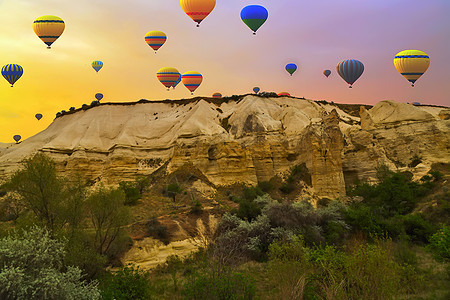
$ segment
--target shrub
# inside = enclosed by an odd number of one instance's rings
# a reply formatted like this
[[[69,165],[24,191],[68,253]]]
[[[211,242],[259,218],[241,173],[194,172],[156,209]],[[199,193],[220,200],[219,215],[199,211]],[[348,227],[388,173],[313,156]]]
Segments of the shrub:
[[[172,199],[174,203],[176,199],[176,195],[182,192],[183,190],[178,183],[171,183],[165,187],[163,193],[167,196],[172,198]]]
[[[161,240],[166,246],[169,242],[169,237],[170,239],[169,233],[167,229],[167,226],[161,224],[158,219],[154,218],[151,218],[147,223],[146,225],[147,229],[147,233],[152,237]]]
[[[120,183],[119,181],[119,186],[125,194],[125,199],[124,204],[127,205],[136,205],[139,199],[141,199],[141,194],[139,189],[136,184],[137,183],[131,182],[121,181]]]
[[[269,181],[263,181],[258,183],[258,188],[265,193],[267,193],[274,189],[274,185]]]
[[[412,242],[419,243],[428,243],[428,240],[432,233],[435,231],[433,225],[427,221],[419,214],[413,214],[415,215],[410,214],[402,217],[402,221],[404,230]]]
[[[427,248],[434,256],[438,260],[448,262],[450,261],[450,227],[444,224],[437,232],[430,237],[430,243]]]
[[[197,198],[195,201],[194,199],[191,205],[190,212],[190,213],[195,214],[199,214],[203,211],[203,207],[201,203]]]
[[[101,289],[102,299],[131,300],[137,300],[141,299],[144,300],[151,299],[152,295],[152,291],[149,279],[149,273],[140,270],[139,267],[135,268],[131,266],[128,266],[121,269],[116,273],[105,276],[101,282]]]
[[[208,271],[203,273],[197,272],[190,276],[183,289],[183,294],[188,299],[203,300],[212,300],[253,299],[256,293],[256,289],[255,280],[251,277],[242,273],[234,272],[227,270],[223,272]]]

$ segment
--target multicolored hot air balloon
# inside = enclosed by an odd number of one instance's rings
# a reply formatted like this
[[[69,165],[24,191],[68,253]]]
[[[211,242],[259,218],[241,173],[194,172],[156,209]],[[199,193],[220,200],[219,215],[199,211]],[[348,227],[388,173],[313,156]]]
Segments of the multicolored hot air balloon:
[[[198,88],[201,83],[203,79],[202,75],[200,73],[192,71],[182,74],[181,79],[186,88],[191,91],[192,96],[193,94],[193,92]]]
[[[288,63],[290,64],[287,64],[285,68],[288,73],[292,76],[292,75],[297,69],[297,65],[293,63]]]
[[[94,70],[98,73],[103,66],[103,62],[98,60],[94,61],[93,61],[91,65]]]
[[[103,94],[101,93],[97,93],[96,92],[95,97],[99,102],[103,97]]]
[[[164,32],[158,31],[150,31],[146,33],[145,38],[146,43],[155,51],[155,55],[157,51],[157,50],[166,42],[167,38],[166,34]]]
[[[352,88],[353,83],[361,76],[364,70],[364,65],[360,61],[352,59],[348,59],[348,60],[341,61],[337,66],[336,68],[339,75],[349,84],[349,88]]]
[[[160,82],[169,90],[177,81],[180,77],[180,74],[178,70],[174,68],[169,67],[165,67],[160,69],[157,71],[157,77]]]
[[[211,96],[214,98],[222,98],[222,94],[218,92],[215,93]]]
[[[405,50],[398,53],[397,54],[394,59],[394,65],[398,72],[408,80],[408,81],[412,83],[413,88],[415,81],[419,79],[425,72],[428,68],[430,64],[430,58],[425,52],[417,50]]]
[[[197,27],[199,27],[199,24],[211,13],[214,8],[216,4],[216,0],[180,0],[180,5],[183,10],[193,21],[197,22]]]
[[[175,88],[181,81],[181,73],[179,73],[179,77],[177,81],[172,85],[173,89],[175,89]]]
[[[259,87],[254,87],[253,90],[254,93],[257,94],[259,93],[260,89]]]
[[[21,136],[19,135],[14,135],[13,138],[16,142],[17,143],[21,140]]]
[[[328,78],[331,73],[331,70],[325,70],[324,69],[323,74]]]
[[[282,92],[278,93],[278,96],[291,96],[290,93],[286,92]]]
[[[1,73],[6,80],[11,84],[11,86],[12,88],[14,84],[23,74],[23,69],[20,65],[16,64],[8,64],[4,66],[3,65]]]
[[[43,115],[39,113],[37,113],[36,115],[35,113],[35,118],[39,121],[41,118],[42,120]]]
[[[252,30],[254,35],[256,35],[256,31],[264,24],[268,17],[268,13],[267,9],[262,6],[258,5],[251,5],[244,7],[241,11],[241,18],[244,23]]]
[[[49,47],[46,48],[50,49],[52,44],[61,36],[64,31],[65,27],[64,21],[60,18],[56,16],[46,15],[47,16],[42,16],[33,21],[33,29],[37,36]]]

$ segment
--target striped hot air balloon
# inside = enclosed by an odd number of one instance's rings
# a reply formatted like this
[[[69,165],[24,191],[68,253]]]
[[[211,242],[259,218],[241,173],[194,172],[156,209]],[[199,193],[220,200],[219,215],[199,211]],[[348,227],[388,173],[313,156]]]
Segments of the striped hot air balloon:
[[[3,65],[1,73],[6,80],[11,84],[11,86],[12,88],[14,84],[23,74],[23,69],[20,65],[16,64],[8,64],[4,66]]]
[[[331,70],[324,70],[323,73],[327,78],[331,75]]]
[[[364,65],[360,61],[353,59],[349,59],[347,60],[341,61],[337,66],[336,68],[339,75],[349,84],[349,88],[352,88],[352,86],[357,79],[361,76],[364,70]]]
[[[177,82],[180,77],[180,74],[178,70],[174,68],[169,67],[165,67],[160,69],[157,71],[157,77],[160,82],[167,88],[168,91],[170,87],[171,87]]]
[[[177,81],[172,85],[173,89],[175,89],[175,88],[181,81],[181,73],[179,73],[179,77]]]
[[[293,63],[290,63],[286,65],[285,68],[288,73],[292,76],[292,75],[297,69],[297,65]]]
[[[222,94],[218,92],[215,93],[211,96],[214,98],[222,98]]]
[[[201,83],[203,79],[202,75],[200,73],[192,71],[182,74],[181,79],[186,88],[191,91],[192,96],[193,94],[193,92],[198,88]]]
[[[278,96],[291,96],[290,93],[286,92],[282,92],[278,93]]]
[[[211,13],[214,8],[216,4],[216,0],[180,0],[180,5],[183,10],[193,21],[197,23],[197,27],[199,27],[199,24]]]
[[[398,53],[397,54],[394,59],[394,65],[398,72],[408,80],[408,81],[412,83],[412,87],[414,87],[414,83],[423,75],[428,68],[430,64],[430,58],[425,52],[417,50],[405,50]]]
[[[160,31],[150,31],[146,33],[145,38],[146,43],[155,51],[155,55],[157,51],[165,42],[166,42],[167,38],[166,34],[164,32]]]
[[[103,65],[104,65],[102,61],[96,60],[97,61],[93,61],[91,65],[92,67],[97,73],[102,69]]]
[[[61,36],[64,31],[65,27],[64,21],[60,18],[56,16],[46,15],[47,16],[42,16],[36,19],[33,23],[33,29],[37,36],[49,47],[46,48],[50,49],[52,44]]]
[[[257,94],[260,92],[260,88],[258,87],[254,87],[253,90],[254,93]]]

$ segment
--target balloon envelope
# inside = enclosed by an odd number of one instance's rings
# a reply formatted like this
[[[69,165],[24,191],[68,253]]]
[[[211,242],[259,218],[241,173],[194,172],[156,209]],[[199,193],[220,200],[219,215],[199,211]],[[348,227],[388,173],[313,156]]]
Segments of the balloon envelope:
[[[216,4],[216,0],[180,0],[180,5],[183,10],[193,21],[197,22],[197,28],[201,22],[211,13],[214,8]]]
[[[175,88],[181,81],[181,75],[179,72],[179,76],[177,81],[172,85],[173,89],[175,89]]]
[[[257,94],[258,92],[259,94],[260,88],[258,87],[254,87],[253,90],[253,92]]]
[[[101,93],[97,93],[96,92],[95,97],[99,102],[103,97],[103,94]]]
[[[42,16],[36,19],[33,23],[33,29],[36,34],[48,47],[46,47],[50,49],[52,44],[61,36],[64,31],[65,27],[64,21],[60,18],[56,16],[46,15],[47,16]]]
[[[290,96],[290,93],[286,92],[281,92],[277,94],[279,95],[277,96]]]
[[[91,65],[94,70],[98,73],[103,66],[103,62],[98,60],[94,61],[93,61]]]
[[[198,88],[201,83],[203,79],[202,75],[200,73],[192,71],[182,74],[181,79],[186,88],[191,91],[192,94]]]
[[[413,87],[416,81],[423,75],[428,68],[430,64],[430,59],[428,55],[424,52],[419,50],[405,50],[398,53],[397,54],[394,59],[394,65],[398,72],[410,82],[411,82]]]
[[[244,23],[256,34],[256,31],[264,24],[268,17],[268,13],[267,9],[262,6],[258,5],[251,5],[244,7],[241,11],[241,18]]]
[[[20,65],[16,64],[8,64],[4,66],[3,65],[1,73],[6,80],[11,84],[11,86],[12,88],[14,84],[23,74],[23,69]]]
[[[20,135],[14,135],[13,138],[16,142],[20,141],[21,137]]]
[[[160,69],[157,71],[157,77],[160,82],[168,89],[174,85],[180,77],[180,74],[178,70],[174,68],[169,67],[165,67]]]
[[[331,74],[331,70],[325,70],[324,69],[323,74],[327,77]]]
[[[38,120],[42,119],[43,115],[39,113],[38,112],[35,116],[36,119]]]
[[[165,33],[161,31],[150,31],[146,33],[145,38],[146,43],[156,52],[166,41],[167,39],[167,37]]]
[[[214,98],[222,98],[222,94],[217,92],[218,93],[215,93],[211,96]]]
[[[341,61],[337,66],[336,68],[339,75],[350,85],[349,87],[351,88],[353,84],[362,74],[364,70],[364,65],[360,61],[352,59],[348,59],[348,60]]]
[[[292,76],[292,75],[297,69],[297,65],[293,63],[288,63],[290,64],[287,64],[285,68],[288,73]]]

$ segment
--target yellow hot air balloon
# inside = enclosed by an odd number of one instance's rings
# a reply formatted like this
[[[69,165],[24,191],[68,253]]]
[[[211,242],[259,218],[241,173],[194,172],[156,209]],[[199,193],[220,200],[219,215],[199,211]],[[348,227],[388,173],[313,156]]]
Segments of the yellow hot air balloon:
[[[417,50],[405,50],[400,52],[395,56],[394,61],[394,65],[398,72],[408,80],[412,83],[413,88],[415,81],[419,79],[425,72],[428,68],[430,64],[430,58],[425,52]]]
[[[65,25],[64,21],[60,18],[56,16],[46,15],[48,16],[42,16],[36,19],[33,23],[33,29],[37,36],[49,47],[46,48],[50,49],[53,42],[57,40],[61,35],[65,29]]]
[[[209,15],[214,8],[216,4],[216,0],[180,0],[180,5],[184,12],[193,20],[198,23],[197,28],[201,22],[202,21]]]
[[[181,75],[181,78],[182,82],[189,91],[191,91],[192,96],[193,94],[193,93],[200,85],[202,83],[203,77],[200,73],[193,71],[189,71],[191,72],[187,72]]]
[[[171,87],[177,82],[181,75],[180,75],[179,71],[175,68],[167,67],[166,67],[159,69],[157,72],[157,77],[160,82],[168,89],[166,90],[170,90],[169,88]]]

